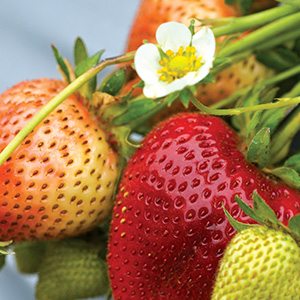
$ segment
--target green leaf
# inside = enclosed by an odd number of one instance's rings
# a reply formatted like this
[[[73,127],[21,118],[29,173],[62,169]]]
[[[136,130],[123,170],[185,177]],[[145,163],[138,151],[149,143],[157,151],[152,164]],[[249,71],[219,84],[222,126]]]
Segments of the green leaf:
[[[252,196],[253,198],[253,206],[255,214],[259,217],[259,218],[264,220],[264,223],[279,224],[279,222],[275,213],[260,196],[257,192],[258,191],[254,191]]]
[[[262,63],[265,65],[278,71],[282,71],[290,68],[298,64],[299,64],[300,60],[299,56],[291,50],[283,47],[281,47],[274,49],[265,51],[261,51],[256,54],[256,58]]]
[[[147,113],[153,109],[158,105],[158,102],[151,99],[145,98],[141,99],[140,99],[130,102],[125,112],[119,115],[113,119],[112,124],[116,126],[121,126],[130,123],[130,121],[135,120],[140,117]]]
[[[297,237],[300,238],[300,215],[297,215],[293,217],[289,220],[289,222],[288,226]]]
[[[243,201],[239,196],[235,196],[235,200],[238,204],[244,213],[251,218],[259,223],[263,223],[263,219],[262,219],[258,216],[257,215],[254,210]]]
[[[101,50],[92,56],[87,58],[79,63],[75,68],[75,73],[76,77],[78,77],[96,65],[99,61],[101,57],[105,50]],[[94,91],[96,90],[97,80],[96,76],[90,80],[84,85],[80,88],[80,93],[84,96],[90,99]]]
[[[246,224],[238,221],[232,217],[230,213],[223,207],[224,212],[229,222],[234,229],[238,232],[242,231],[243,230],[248,229],[255,226],[255,225],[250,224]]]
[[[279,90],[279,88],[277,87],[273,87],[271,88],[266,88],[261,91],[260,98],[263,100],[259,103],[272,103],[275,98]]]
[[[278,108],[276,109],[272,109],[268,110],[263,113],[261,123],[263,128],[264,127],[267,127],[271,130],[270,131],[272,135],[276,130],[282,121],[283,121],[287,114],[290,109],[291,108]]]
[[[261,168],[265,167],[268,163],[270,158],[270,129],[268,128],[262,128],[254,137],[251,142],[248,148],[247,155],[247,160],[253,163],[257,163]]]
[[[299,189],[300,189],[300,177],[299,173],[295,170],[291,168],[287,167],[281,167],[274,169],[270,172],[274,175],[281,179],[288,185],[294,188]]]
[[[253,138],[257,132],[257,130],[256,130],[259,126],[261,119],[261,117],[263,113],[263,111],[258,111],[256,112],[255,112],[250,121],[250,122],[246,128],[247,136]]]
[[[100,50],[100,51],[89,57],[88,57],[82,61],[77,65],[75,69],[75,73],[76,77],[78,77],[88,70],[96,65],[99,61],[104,52],[104,50]]]
[[[85,45],[83,41],[80,37],[78,37],[75,42],[74,49],[74,56],[75,66],[76,66],[83,61],[88,58],[88,53]]]
[[[295,155],[294,155],[290,157],[290,158],[285,161],[284,166],[288,168],[292,168],[293,169],[299,173],[300,173],[300,153]]]
[[[65,76],[65,78],[69,84],[71,82],[69,69],[68,68],[63,58],[56,47],[53,45],[51,45],[51,47],[53,51],[54,55],[60,69]]]
[[[120,91],[124,85],[126,80],[126,74],[124,69],[119,69],[117,70],[111,74],[108,75],[103,81],[100,87],[100,91],[107,93],[113,96],[117,95]]]

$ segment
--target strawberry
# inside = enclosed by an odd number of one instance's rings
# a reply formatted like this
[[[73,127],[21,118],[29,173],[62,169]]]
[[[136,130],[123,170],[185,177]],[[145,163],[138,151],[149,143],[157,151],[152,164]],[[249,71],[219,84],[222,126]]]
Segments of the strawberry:
[[[99,257],[100,250],[98,244],[92,244],[80,239],[68,239],[61,241],[48,242],[46,250],[45,256],[39,268],[39,280],[36,287],[36,300],[54,300],[79,299],[98,296],[106,293],[109,287],[107,275],[107,268],[105,262]]]
[[[0,207],[0,240],[19,240],[61,238],[80,234],[94,227],[110,213],[112,205],[111,199],[117,174],[116,161],[116,155],[105,140],[105,135],[76,96],[72,95],[52,113],[30,134],[13,154],[7,162],[0,166],[0,192],[1,196]],[[41,79],[19,83],[0,95],[0,152],[41,107],[66,86],[60,80]]]
[[[108,263],[114,299],[210,299],[217,267],[227,245],[236,232],[225,217],[222,207],[222,203],[232,215],[242,221],[254,222],[242,212],[234,200],[236,195],[242,196],[247,203],[251,203],[251,195],[255,189],[265,198],[284,224],[294,215],[300,212],[300,193],[281,182],[267,177],[254,165],[247,162],[241,150],[242,142],[235,131],[220,118],[196,113],[181,113],[159,124],[145,139],[142,146],[130,160],[125,170],[113,214],[110,232]]]
[[[26,274],[32,274],[37,273],[40,265],[44,257],[46,247],[45,246],[45,242],[34,241],[30,242],[26,241],[22,242],[15,245],[14,250],[17,267],[19,271],[20,272]]]
[[[157,28],[161,23],[169,21],[177,21],[189,25],[191,18],[212,18],[233,17],[239,15],[239,11],[232,6],[226,5],[223,0],[178,0],[174,1],[168,0],[144,0],[141,4],[132,27],[129,37],[127,50],[133,50],[138,48],[144,40],[151,42],[155,42],[155,33]],[[199,87],[198,92],[199,99],[206,104],[214,103],[230,95],[238,89],[254,84],[261,79],[271,76],[272,72],[256,60],[254,56],[248,56],[250,57],[226,69],[218,74],[215,83],[204,84]],[[128,84],[130,85],[135,84],[134,80]]]
[[[294,239],[288,234],[281,231],[268,228],[264,226],[260,226],[243,230],[234,237],[226,249],[225,254],[221,262],[214,289],[212,300],[229,299],[299,299],[300,281],[300,248]]]
[[[237,230],[237,234],[228,245],[219,266],[212,296],[212,300],[227,299],[299,299],[300,279],[300,250],[299,246],[300,238],[300,215],[296,215],[289,220],[288,226],[283,225],[277,218],[275,213],[255,191],[253,194],[253,208],[247,205],[240,197],[236,197],[236,201],[245,214],[257,221],[261,225],[252,225],[239,222],[232,217],[228,211],[224,210],[227,217],[232,226]]]

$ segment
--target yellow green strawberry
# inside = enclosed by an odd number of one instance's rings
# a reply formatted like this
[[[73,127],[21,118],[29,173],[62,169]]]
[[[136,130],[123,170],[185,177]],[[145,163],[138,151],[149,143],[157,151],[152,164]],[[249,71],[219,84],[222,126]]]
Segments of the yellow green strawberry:
[[[263,226],[251,228],[242,231],[235,236],[228,246],[221,262],[214,289],[212,300],[232,300],[236,299],[251,300],[257,299],[264,300],[274,299],[279,300],[300,299],[300,248],[294,239],[288,234],[281,231],[268,228]]]
[[[22,273],[29,274],[36,273],[38,270],[45,253],[45,248],[46,246],[44,242],[33,241],[31,242],[23,242],[19,243],[14,247],[15,257],[17,265],[18,270]]]
[[[109,288],[106,264],[101,257],[101,250],[99,245],[90,243],[80,239],[71,239],[55,242],[49,242],[45,256],[39,269],[39,278],[36,290],[36,300],[69,300],[93,297],[107,293]]]
[[[221,261],[215,283],[212,296],[212,300],[251,300],[257,299],[262,300],[295,300],[300,299],[300,249],[299,245],[300,237],[300,215],[293,217],[289,222],[289,226],[287,227],[280,223],[272,210],[262,199],[256,192],[253,195],[254,204],[252,209],[239,198],[236,199],[242,210],[257,222],[264,225],[255,225],[243,224],[233,219],[225,209],[225,212],[231,224],[239,231],[227,246],[224,256]]]

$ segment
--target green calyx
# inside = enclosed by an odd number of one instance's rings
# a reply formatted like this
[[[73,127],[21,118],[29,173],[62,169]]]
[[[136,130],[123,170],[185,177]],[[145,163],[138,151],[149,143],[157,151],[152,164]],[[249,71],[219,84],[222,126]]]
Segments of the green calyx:
[[[224,207],[224,212],[230,223],[238,232],[242,231],[246,229],[253,228],[262,225],[275,230],[279,230],[285,233],[290,235],[300,246],[300,215],[296,215],[290,219],[288,226],[286,226],[279,221],[275,213],[267,204],[257,192],[258,191],[254,191],[252,196],[253,202],[253,208],[248,205],[238,196],[235,197],[235,200],[244,213],[258,223],[259,225],[248,224],[242,223],[234,219]]]

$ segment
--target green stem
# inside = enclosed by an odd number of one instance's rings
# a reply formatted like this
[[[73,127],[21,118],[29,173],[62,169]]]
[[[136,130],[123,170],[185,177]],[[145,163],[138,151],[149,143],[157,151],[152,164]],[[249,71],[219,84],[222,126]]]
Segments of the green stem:
[[[300,24],[300,13],[295,13],[291,15],[280,19],[262,27],[251,33],[239,40],[226,46],[219,52],[219,56],[227,57],[245,50],[250,50],[250,49],[254,50],[260,46],[263,43],[269,39],[273,39],[277,38],[280,34],[284,34],[288,33],[291,29],[299,28]]]
[[[282,98],[291,98],[300,96],[300,82],[298,83],[288,92],[283,95]]]
[[[283,99],[280,101],[273,103],[268,103],[256,105],[245,107],[234,108],[224,109],[217,109],[205,106],[205,105],[200,102],[194,97],[192,97],[191,100],[194,106],[198,109],[203,112],[211,115],[222,116],[239,115],[244,113],[260,111],[265,110],[274,109],[283,107],[292,106],[300,103],[300,97],[296,98],[288,99]]]
[[[282,35],[275,37],[277,38],[267,40],[263,43],[257,46],[256,50],[262,51],[260,50],[266,50],[271,49],[279,45],[281,45],[287,42],[296,40],[296,39],[300,37],[300,29],[295,29]]]
[[[272,77],[261,81],[255,84],[256,87],[259,86],[263,87],[275,84],[287,79],[300,73],[300,66],[296,66],[296,67],[290,69]],[[239,98],[240,97],[246,94],[252,89],[254,88],[254,86],[250,86],[239,90],[230,96],[226,98],[211,106],[211,108],[215,109],[225,107],[236,102]],[[294,95],[293,93],[292,96],[286,95],[284,96],[287,97],[291,97],[298,96],[298,94]],[[295,92],[299,90],[300,90],[300,86],[297,86],[297,89],[295,86]]]
[[[274,21],[278,19],[299,11],[299,8],[287,5],[282,6],[271,9],[251,15],[237,18],[230,18],[230,22],[227,24],[213,29],[214,33],[216,37],[242,32],[251,29],[259,27],[266,24]]]
[[[274,135],[272,145],[271,147],[272,151],[272,163],[277,163],[277,162],[282,160],[288,153],[287,153],[289,149],[291,143],[295,135],[296,135],[300,128],[300,107],[298,107],[292,115],[290,120],[288,120],[286,124]],[[292,98],[295,99],[300,99],[300,97],[295,97],[297,98]]]
[[[13,139],[5,148],[0,154],[0,166],[8,159],[11,154],[23,141],[33,130],[40,123],[56,108],[66,99],[97,74],[101,71],[108,66],[121,63],[130,61],[133,59],[135,52],[130,52],[122,56],[107,59],[101,62],[96,66],[92,68],[82,75],[77,78],[58,94],[53,98],[44,106],[41,109],[26,125]]]

